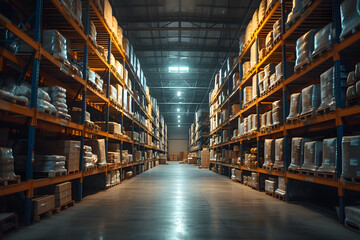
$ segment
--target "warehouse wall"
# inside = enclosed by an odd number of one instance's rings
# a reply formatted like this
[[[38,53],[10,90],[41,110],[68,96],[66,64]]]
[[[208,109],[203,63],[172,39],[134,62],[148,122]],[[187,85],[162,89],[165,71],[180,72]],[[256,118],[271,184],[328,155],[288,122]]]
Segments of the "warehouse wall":
[[[178,153],[182,151],[187,151],[188,145],[188,128],[185,127],[185,128],[174,127],[168,126],[168,139],[169,153]]]

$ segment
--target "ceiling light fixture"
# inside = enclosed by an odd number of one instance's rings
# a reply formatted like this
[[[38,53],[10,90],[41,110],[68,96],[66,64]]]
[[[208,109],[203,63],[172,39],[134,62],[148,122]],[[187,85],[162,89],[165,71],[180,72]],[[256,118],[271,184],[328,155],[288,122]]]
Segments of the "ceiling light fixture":
[[[180,123],[180,120],[177,121]]]
[[[177,126],[180,127],[180,125]]]
[[[180,115],[178,115],[178,118],[180,118]]]
[[[180,110],[181,109],[177,108],[177,112],[180,112]]]
[[[179,90],[177,93],[177,96],[181,96],[181,92]]]

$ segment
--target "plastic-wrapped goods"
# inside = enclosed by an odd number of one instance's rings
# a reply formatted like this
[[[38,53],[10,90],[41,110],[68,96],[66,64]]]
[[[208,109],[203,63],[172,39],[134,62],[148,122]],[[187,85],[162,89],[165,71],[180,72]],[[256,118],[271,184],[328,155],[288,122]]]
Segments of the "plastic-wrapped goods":
[[[346,218],[345,219],[345,223],[351,226],[360,226],[360,206],[346,206],[345,209],[345,214]]]
[[[273,31],[270,31],[267,35],[265,41],[265,46],[267,51],[269,51],[273,43]]]
[[[277,20],[273,25],[273,41],[275,42],[281,35],[281,19]]]
[[[115,67],[116,71],[122,81],[123,77],[123,66],[120,62],[116,60],[115,63]]]
[[[359,179],[360,177],[360,135],[356,135],[358,136],[344,136],[342,140],[342,178],[352,178]]]
[[[106,162],[105,145],[105,140],[103,139],[99,139],[95,140],[86,140],[85,143],[86,144],[92,147],[93,153],[97,155],[98,157],[98,164],[99,166],[103,166],[107,164]]]
[[[35,155],[34,173],[35,172],[44,172],[51,173],[66,172],[67,170],[65,166],[66,157],[61,155],[43,155],[45,156],[39,155]]]
[[[310,0],[293,0],[293,4],[292,5],[293,7],[291,12],[289,13],[286,24],[287,30],[291,25],[289,24],[292,24],[293,20],[297,18],[301,12],[302,9],[306,6],[309,1]]]
[[[292,137],[291,150],[291,162],[288,168],[290,170],[296,170],[300,169],[302,164],[303,164],[304,152],[304,148],[305,142],[309,142],[311,140],[304,138],[298,137],[294,137],[293,139]]]
[[[266,125],[267,127],[272,126],[273,123],[272,118],[272,111],[268,111],[267,113],[266,111]]]
[[[238,130],[239,134],[237,135],[241,136],[245,133],[244,128],[244,123],[242,122],[240,123],[238,125]],[[239,117],[239,122],[240,122],[240,118]]]
[[[239,54],[240,56],[243,50],[243,47],[245,43],[245,34],[242,34],[239,39]]]
[[[360,1],[358,0],[346,0],[341,4],[340,9],[341,19],[342,31],[340,35],[342,39],[346,34],[351,33],[353,29],[357,27],[360,23]]]
[[[299,38],[296,42],[296,60],[294,69],[295,71],[300,67],[307,63],[309,63],[313,60],[311,58],[314,46],[314,37],[315,31],[316,30],[312,29]]]
[[[279,100],[272,102],[272,123],[273,125],[277,125],[282,124],[282,108],[281,101]]]
[[[346,99],[351,99],[356,97],[357,96],[356,89],[356,85],[352,85],[348,87],[346,93]]]
[[[238,87],[240,82],[239,81],[239,73],[234,73],[232,78],[233,82],[232,80],[233,87],[233,91],[234,90]]]
[[[278,177],[278,187],[275,192],[276,194],[284,196],[286,193],[286,185],[285,178],[283,177]]]
[[[51,99],[50,103],[55,107],[57,111],[62,113],[66,115],[70,118],[70,115],[68,115],[68,111],[66,101],[66,89],[59,86],[54,86],[52,87],[46,87],[40,88],[45,91],[49,94],[49,95]]]
[[[57,30],[43,30],[42,35],[42,47],[53,55],[57,58],[62,60],[67,61],[67,42],[66,38],[61,35]]]
[[[117,98],[118,94],[117,93],[117,89],[112,85],[110,85],[110,91],[109,95],[110,99],[115,100],[113,101],[117,102]]]
[[[260,116],[260,129],[264,129],[262,128],[266,127],[266,113],[262,114]]]
[[[358,96],[360,96],[360,81],[358,81],[355,86],[356,90],[357,97]]]
[[[250,120],[251,124],[251,127],[249,129],[250,132],[258,130],[257,129],[257,124],[258,126],[257,121],[257,114],[252,114],[248,117],[252,120]]]
[[[257,79],[257,74],[255,74],[252,79],[252,100],[257,98],[258,97],[257,86],[258,86]]]
[[[276,77],[276,81],[277,81],[283,78],[284,74],[283,73],[283,62],[280,62],[280,63],[276,65],[275,71]],[[286,65],[286,76],[287,78],[293,74],[294,70],[294,62],[288,62],[287,60]]]
[[[314,37],[314,50],[312,54],[312,56],[313,56],[325,49],[330,48],[332,43],[333,37],[333,31],[332,24],[330,23],[324,27],[317,32]]]
[[[57,111],[54,105],[53,105],[49,102],[45,100],[41,99],[38,98],[37,101],[37,110],[41,112],[47,112],[47,111],[51,112],[55,112]]]
[[[244,102],[243,100],[244,104],[249,102],[253,99],[252,96],[252,86],[248,86],[244,88],[243,92]]]
[[[269,81],[270,85],[269,86],[275,85],[274,84],[276,81],[276,73],[274,73],[270,76]]]
[[[245,117],[243,121],[244,133],[248,133],[249,131],[249,119],[247,116],[246,119]]]
[[[265,191],[267,192],[274,193],[275,191],[275,181],[267,180],[265,180]]]
[[[335,69],[336,68],[332,67],[320,75],[320,81],[321,99],[321,103],[318,109],[324,109],[330,107],[331,110],[335,110],[336,106],[335,95]]]
[[[284,166],[284,138],[280,138],[275,140],[275,157],[274,168],[283,168]]]
[[[265,15],[266,11],[266,0],[262,0],[259,6],[258,13],[258,20],[260,23],[263,19]]]
[[[11,148],[0,147],[0,178],[5,178],[10,179],[15,177],[14,170],[14,160],[13,153]]]
[[[74,2],[72,6],[73,17],[80,26],[83,27],[82,22],[82,1],[80,0],[74,0]]]
[[[301,167],[302,170],[316,171],[320,165],[321,164],[322,154],[322,142],[320,141],[309,141],[311,142],[306,142],[304,146],[304,159],[303,163]]]
[[[257,63],[257,53],[256,42],[254,42],[251,47],[250,50],[250,69],[252,69]]]
[[[357,80],[356,76],[355,75],[355,71],[352,71],[351,73],[350,71],[347,77],[347,83],[348,85],[352,85],[356,84]]]
[[[251,65],[249,61],[245,62],[243,64],[243,77],[245,77],[247,75],[251,68]]]
[[[355,66],[355,75],[356,79],[359,79],[360,81],[360,63],[357,63]]]
[[[323,140],[323,156],[322,165],[319,167],[318,172],[322,172],[335,173],[336,155],[337,150],[336,146],[337,146],[336,138],[329,138]]]
[[[269,11],[270,8],[275,4],[276,0],[267,0],[266,7],[266,12]]]
[[[272,139],[265,139],[264,146],[264,162],[263,167],[270,167],[274,165],[275,155],[275,141]]]
[[[267,64],[264,68],[264,78],[270,78],[272,74],[276,73],[275,72],[275,70],[276,64],[272,63]]]
[[[319,98],[320,93],[320,89],[319,85],[310,85],[302,90],[301,95],[302,99],[302,110],[301,115],[303,115],[308,114],[312,112],[314,114],[320,104],[320,96]]]
[[[269,78],[265,78],[261,80],[259,80],[259,91],[260,95],[265,91],[268,89],[269,85]]]
[[[287,118],[286,119],[288,120],[296,118],[300,115],[301,111],[301,93],[293,93],[295,94],[291,94],[290,99],[290,105],[289,114]]]

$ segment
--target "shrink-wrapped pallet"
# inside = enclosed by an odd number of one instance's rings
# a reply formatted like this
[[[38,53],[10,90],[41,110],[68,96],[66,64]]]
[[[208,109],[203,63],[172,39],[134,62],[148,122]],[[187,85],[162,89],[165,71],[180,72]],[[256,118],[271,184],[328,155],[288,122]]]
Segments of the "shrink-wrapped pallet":
[[[275,191],[276,184],[275,181],[269,180],[265,180],[265,191],[267,192],[274,193]]]
[[[96,29],[95,24],[91,21],[90,20],[89,31],[89,37],[95,44],[96,42],[97,33]]]
[[[329,138],[323,140],[323,152],[322,165],[319,167],[318,172],[322,172],[335,173],[336,164],[336,160],[337,144],[336,138]]]
[[[269,51],[273,44],[273,31],[270,31],[267,35],[265,39],[265,43],[266,51]]]
[[[266,113],[262,114],[260,116],[260,129],[262,129],[266,127]]]
[[[257,63],[257,53],[256,42],[255,42],[251,45],[250,52],[250,69],[252,69]]]
[[[314,47],[314,37],[315,31],[316,30],[312,29],[299,38],[296,42],[296,60],[294,70],[296,70],[300,67],[312,61],[312,54]]]
[[[280,63],[276,65],[275,71],[276,77],[276,82],[284,78],[283,63],[284,62],[280,62]],[[286,66],[285,68],[286,78],[287,78],[293,74],[294,70],[294,62],[291,62],[287,61],[285,65]]]
[[[282,23],[281,19],[277,20],[273,25],[273,41],[275,42],[281,35],[281,21]]]
[[[67,56],[67,50],[68,52],[67,45],[67,39],[55,29],[52,29],[48,30],[43,30],[42,33],[42,47],[50,53],[56,58],[61,60],[68,61]]]
[[[34,172],[58,173],[65,172],[68,170],[65,167],[66,157],[62,155],[35,155]]]
[[[270,76],[269,81],[269,86],[273,86],[275,84],[276,80],[276,73],[274,73]]]
[[[257,124],[258,126],[257,119],[257,114],[252,114],[249,116],[251,119],[251,125],[250,132],[252,131],[256,131],[257,129]]]
[[[322,51],[325,49],[329,49],[331,46],[333,38],[333,32],[332,23],[330,23],[324,27],[317,32],[314,37],[314,50],[312,54],[313,56]]]
[[[252,100],[257,98],[258,96],[258,91],[257,93],[258,88],[257,75],[256,73],[252,78]]]
[[[234,73],[232,78],[233,82],[232,80],[233,90],[234,90],[238,87],[240,82],[239,79],[239,73]]]
[[[265,16],[266,10],[266,0],[262,0],[259,6],[258,13],[258,21],[261,22]]]
[[[275,141],[272,139],[265,139],[264,146],[264,162],[263,167],[270,167],[274,165],[275,155]]]
[[[332,67],[320,75],[320,83],[321,99],[321,103],[318,109],[320,110],[321,109],[330,108],[331,110],[335,110],[336,106],[335,95],[335,67]]]
[[[341,38],[344,38],[344,36],[352,32],[359,24],[360,26],[360,1],[358,0],[346,0],[344,1],[343,1],[340,7],[341,21],[341,27],[342,31],[340,35]]]
[[[264,68],[264,78],[270,78],[272,74],[276,73],[275,72],[275,70],[276,64],[272,63],[267,64]]]
[[[277,125],[282,124],[282,102],[279,100],[272,102],[272,123],[273,125]]]
[[[101,166],[106,166],[107,163],[106,162],[105,143],[105,140],[103,139],[98,139],[96,140],[86,140],[85,143],[90,146],[92,147],[92,149],[93,153],[97,155],[98,159],[98,165]]]
[[[304,146],[304,159],[303,163],[300,170],[316,171],[320,165],[321,164],[322,154],[322,142],[320,141],[309,141],[311,142],[306,142]]]
[[[284,138],[280,138],[275,140],[275,157],[274,168],[283,168],[284,166]]]
[[[243,92],[244,102],[243,100],[244,104],[249,102],[253,99],[252,96],[252,86],[248,86],[244,88]]]
[[[13,152],[11,148],[0,147],[0,178],[11,179],[15,177],[14,170],[14,161]]]
[[[298,117],[300,115],[301,111],[301,93],[293,93],[295,94],[291,94],[290,99],[290,105],[289,114],[287,118],[287,120],[293,119]]]
[[[283,177],[278,177],[278,187],[275,192],[277,194],[283,196],[286,194],[286,185],[285,178]]]
[[[354,70],[355,74],[355,78],[359,80],[360,80],[360,63],[357,63],[355,66],[355,72]]]
[[[293,20],[298,18],[298,17],[301,13],[303,8],[308,4],[309,0],[293,0],[292,6],[293,6],[291,11],[288,16],[286,24],[287,29],[292,25],[290,25],[293,21]]]
[[[300,137],[294,137],[293,139],[292,137],[291,148],[291,162],[288,168],[290,170],[296,170],[300,169],[303,163],[304,153],[304,148],[305,142],[311,141],[309,139]]]
[[[360,96],[360,81],[358,81],[355,86],[356,90],[357,97],[358,96]]]
[[[360,206],[346,206],[345,209],[345,216],[346,216],[345,220],[345,224],[349,226],[354,226],[358,228],[359,230],[360,226]]]
[[[358,136],[344,136],[342,140],[342,178],[360,179],[360,135],[356,135]]]
[[[273,121],[272,120],[272,111],[271,110],[267,112],[266,113],[266,125],[267,127],[272,126]]]
[[[310,85],[302,90],[301,94],[302,100],[302,110],[301,115],[305,115],[311,113],[315,114],[315,112],[320,104],[320,96],[319,98],[320,93],[320,89],[319,85]]]
[[[248,74],[251,68],[251,66],[250,61],[246,61],[248,62],[244,62],[243,65],[243,78]]]

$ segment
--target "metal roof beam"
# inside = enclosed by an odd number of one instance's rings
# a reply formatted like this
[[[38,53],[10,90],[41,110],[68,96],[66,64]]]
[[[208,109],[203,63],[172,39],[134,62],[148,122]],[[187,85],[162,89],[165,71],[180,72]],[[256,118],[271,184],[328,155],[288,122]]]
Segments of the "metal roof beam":
[[[128,28],[124,28],[124,31],[233,31],[235,32],[239,30],[238,28],[223,28],[219,27],[215,28],[205,28],[182,27],[132,27]]]

